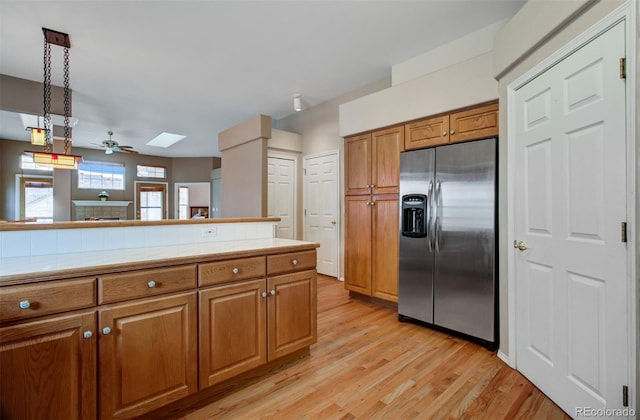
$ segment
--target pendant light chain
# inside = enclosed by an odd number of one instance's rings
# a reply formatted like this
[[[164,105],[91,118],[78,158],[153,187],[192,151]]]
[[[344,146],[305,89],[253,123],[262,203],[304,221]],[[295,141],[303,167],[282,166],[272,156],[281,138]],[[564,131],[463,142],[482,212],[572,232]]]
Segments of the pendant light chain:
[[[50,113],[51,107],[51,47],[45,36],[44,47],[44,125],[46,137],[44,147],[44,151],[48,153],[51,151],[52,137],[53,128],[51,122],[51,117]]]
[[[69,48],[65,47],[64,50],[64,137],[65,135],[64,144],[64,154],[70,154],[71,142],[70,136],[71,138],[69,123],[70,108],[69,69]]]

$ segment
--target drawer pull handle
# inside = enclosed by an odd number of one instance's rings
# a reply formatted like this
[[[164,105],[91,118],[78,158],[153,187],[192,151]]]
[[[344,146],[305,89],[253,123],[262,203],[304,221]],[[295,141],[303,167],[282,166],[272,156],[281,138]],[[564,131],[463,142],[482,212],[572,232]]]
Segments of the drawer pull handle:
[[[154,281],[149,281],[148,283],[148,287],[150,288],[154,288],[156,286],[156,282]]]
[[[272,289],[270,292],[270,293],[273,297],[274,295],[275,297],[276,291]]]
[[[451,135],[455,134],[454,130],[451,130],[450,133]]]
[[[86,339],[87,339],[91,338],[93,334],[92,333],[91,331],[85,331],[83,334],[83,338]]]
[[[267,296],[267,293],[266,292],[262,292],[261,296],[264,298],[268,297]]]
[[[297,259],[294,259],[291,261],[294,266],[298,264],[298,263]]]
[[[233,268],[232,270],[233,274],[237,274],[239,273],[239,269],[237,268]]]
[[[22,309],[29,309],[31,305],[29,301],[28,300],[24,300],[19,303],[19,307]]]
[[[446,131],[443,131],[442,136],[446,136],[447,132],[446,134]]]
[[[111,333],[111,329],[108,327],[104,327],[102,330],[103,334],[106,335],[107,335]]]

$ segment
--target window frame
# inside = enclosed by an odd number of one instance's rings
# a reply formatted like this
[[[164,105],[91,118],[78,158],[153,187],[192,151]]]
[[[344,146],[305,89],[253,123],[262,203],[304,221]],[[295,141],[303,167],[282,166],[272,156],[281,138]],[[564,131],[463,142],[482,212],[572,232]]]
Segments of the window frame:
[[[84,161],[78,165],[77,176],[77,190],[101,190],[126,191],[126,164],[122,162],[94,161]],[[103,167],[122,168],[122,187],[120,188],[115,187],[112,180],[111,186],[104,185],[106,172],[104,171],[99,172],[101,179],[101,186],[93,186],[92,184],[91,175],[89,182],[90,186],[83,186],[81,183],[81,172],[95,173],[92,171],[82,168],[83,165],[95,165],[99,167]],[[111,172],[111,175],[120,175],[119,173]]]
[[[167,168],[163,166],[148,165],[136,164],[136,176],[137,178],[160,179],[166,179],[167,177]],[[145,168],[157,170],[162,170],[162,176],[157,176],[146,174],[148,175],[142,175],[140,174],[140,170],[141,168]]]

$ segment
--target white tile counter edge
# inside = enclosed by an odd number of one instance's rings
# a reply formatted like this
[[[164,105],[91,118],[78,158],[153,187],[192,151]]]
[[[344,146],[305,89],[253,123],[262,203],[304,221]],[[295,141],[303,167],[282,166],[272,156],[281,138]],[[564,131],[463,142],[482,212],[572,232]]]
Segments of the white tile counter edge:
[[[4,262],[4,258],[25,257],[47,255],[74,254],[88,252],[190,244],[201,244],[250,239],[274,238],[276,222],[248,222],[246,223],[224,223],[148,226],[138,226],[72,229],[0,231],[0,267]]]
[[[311,243],[302,241],[274,238],[264,238],[229,241],[224,241],[138,248],[130,249],[107,250],[51,255],[42,255],[4,258],[0,259],[0,282],[3,276],[11,276],[90,267],[160,260],[194,256],[263,249],[271,249],[281,247],[287,247]]]

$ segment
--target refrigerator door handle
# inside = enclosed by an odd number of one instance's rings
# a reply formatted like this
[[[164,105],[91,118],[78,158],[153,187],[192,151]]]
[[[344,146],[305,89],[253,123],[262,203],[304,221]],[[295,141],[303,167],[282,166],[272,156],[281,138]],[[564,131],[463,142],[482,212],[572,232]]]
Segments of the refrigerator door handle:
[[[431,240],[432,234],[431,235],[432,224],[432,216],[433,210],[432,212],[433,194],[433,181],[430,181],[427,196],[427,210],[426,225],[427,239],[428,249],[430,253],[433,252],[432,239]]]
[[[441,216],[442,218],[441,211],[441,204],[440,206],[441,198],[441,182],[438,178],[435,185],[435,198],[434,196],[436,210],[435,210],[434,237],[434,245],[436,252],[440,252],[440,230]]]

